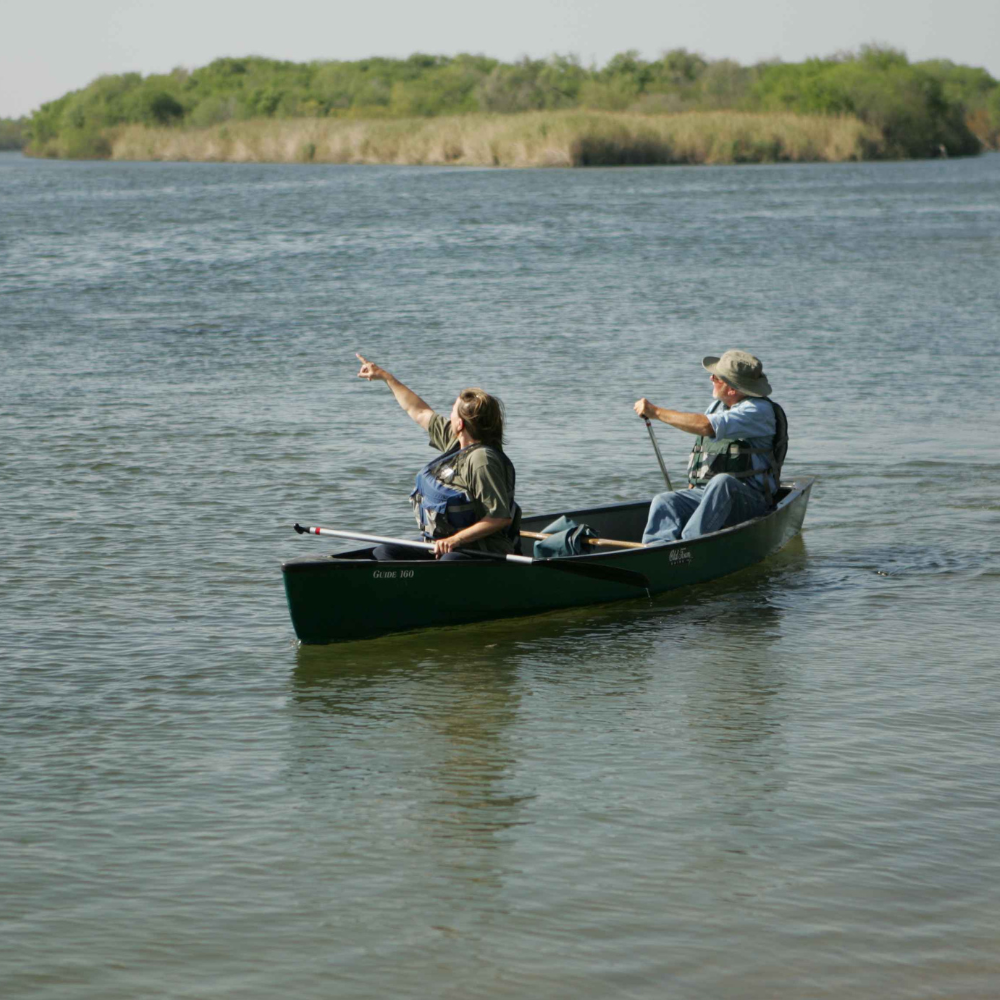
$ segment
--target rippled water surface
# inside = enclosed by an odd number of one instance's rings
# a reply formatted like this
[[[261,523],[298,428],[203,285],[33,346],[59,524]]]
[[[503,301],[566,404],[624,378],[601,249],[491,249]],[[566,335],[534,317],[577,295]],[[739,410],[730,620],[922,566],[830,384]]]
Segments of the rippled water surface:
[[[56,163],[0,155],[0,485],[0,966],[4,998],[534,997],[992,997],[1000,984],[1000,670],[1000,450],[992,423],[1000,323],[1000,157],[906,164],[520,172],[396,168]],[[443,410],[465,384],[481,384],[506,400],[521,503],[530,512],[653,495],[660,471],[631,404],[641,394],[678,409],[703,409],[710,392],[699,358],[737,345],[759,353],[792,424],[787,476],[817,475],[803,535],[766,563],[691,592],[530,618],[326,647],[296,647],[283,597],[280,560],[331,548],[289,530],[293,521],[409,533],[408,482],[429,451],[384,387],[356,381],[355,350],[375,358]],[[677,478],[690,442],[661,424],[657,438]]]

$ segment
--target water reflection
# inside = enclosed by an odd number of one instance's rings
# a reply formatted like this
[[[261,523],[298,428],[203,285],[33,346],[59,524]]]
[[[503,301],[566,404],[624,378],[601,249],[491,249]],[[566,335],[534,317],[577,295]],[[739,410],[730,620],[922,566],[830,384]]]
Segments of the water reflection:
[[[754,890],[747,857],[769,852],[780,827],[779,802],[789,783],[787,729],[794,720],[795,704],[787,693],[802,665],[785,653],[786,623],[793,596],[808,572],[806,545],[799,536],[771,560],[702,589],[688,610],[690,620],[677,637],[688,663],[673,676],[678,702],[678,749],[686,765],[681,794],[690,800],[683,815],[702,832],[701,843],[687,852],[686,875],[714,888],[719,897],[737,903]]]
[[[421,837],[446,841],[457,847],[494,851],[531,820],[537,785],[525,777],[522,754],[533,753],[573,718],[592,741],[616,738],[616,730],[638,733],[637,739],[664,740],[664,718],[674,727],[670,735],[694,761],[703,780],[717,785],[719,807],[746,816],[752,802],[780,787],[773,771],[783,752],[782,727],[785,708],[781,698],[787,667],[780,653],[785,594],[807,562],[804,542],[797,538],[777,557],[720,582],[661,597],[470,626],[429,630],[370,641],[298,649],[291,686],[296,756],[289,769],[314,776],[320,760],[331,788],[359,782],[378,794],[397,794],[406,802],[405,826],[419,828]],[[550,718],[549,732],[526,734],[526,725],[536,726],[539,712]]]
[[[400,824],[423,839],[453,841],[457,847],[494,850],[504,830],[522,821],[520,811],[527,796],[513,793],[506,782],[514,759],[506,737],[516,719],[521,694],[511,639],[503,635],[452,629],[339,646],[299,648],[292,684],[296,742],[301,758],[293,766],[312,767],[318,743],[329,763],[329,779],[335,784],[344,778],[344,768],[368,770],[362,777],[376,795],[395,795],[406,805]]]
[[[704,594],[694,595],[704,616],[700,628],[689,629],[684,638],[688,655],[701,661],[697,675],[684,674],[685,717],[694,741],[708,750],[741,765],[751,760],[768,760],[780,735],[784,710],[779,706],[789,670],[797,665],[788,661],[781,651],[788,596],[807,567],[806,545],[798,535],[775,558],[703,589]]]

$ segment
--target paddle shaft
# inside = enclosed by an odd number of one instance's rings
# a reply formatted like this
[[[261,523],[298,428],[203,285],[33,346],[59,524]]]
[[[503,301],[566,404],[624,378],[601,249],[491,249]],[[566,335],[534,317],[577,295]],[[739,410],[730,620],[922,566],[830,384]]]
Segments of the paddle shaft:
[[[601,547],[640,548],[647,547],[641,543],[599,538],[585,538],[584,542],[592,546]],[[538,540],[549,538],[551,534],[521,530],[520,533],[522,537]]]
[[[656,440],[651,423],[648,417],[644,417],[644,419],[655,453],[666,483],[668,490],[672,492],[672,487],[669,475]]]
[[[486,552],[471,550],[470,556],[506,561],[529,566],[542,567],[577,575],[620,583],[646,590],[648,595],[651,585],[649,580],[644,574],[612,566],[589,564],[589,557],[585,557],[582,562],[578,562],[577,557],[566,559],[554,558],[539,560],[517,555]],[[318,527],[304,527],[294,524],[296,532],[361,541],[378,544],[398,545],[432,552],[434,546],[430,543],[375,535],[353,531],[347,531]]]
[[[394,545],[428,551],[434,551],[434,544],[420,541],[375,535],[352,531],[347,531],[318,527],[303,528],[296,523],[295,530],[300,533],[309,533],[323,536],[368,542],[376,544]],[[530,564],[534,562],[532,558],[510,554],[475,553],[483,555],[495,555],[503,558],[508,561],[526,564]]]

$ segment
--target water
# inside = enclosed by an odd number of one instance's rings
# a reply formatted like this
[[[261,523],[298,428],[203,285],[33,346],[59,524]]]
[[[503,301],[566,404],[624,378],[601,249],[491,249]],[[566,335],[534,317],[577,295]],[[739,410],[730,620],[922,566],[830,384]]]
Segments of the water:
[[[0,576],[0,964],[5,998],[268,997],[988,997],[998,990],[1000,917],[997,612],[1000,601],[1000,456],[991,419],[1000,329],[1000,158],[905,164],[521,172],[387,168],[39,162],[0,156],[0,479],[3,489]],[[703,409],[710,395],[700,356],[736,346],[759,353],[792,425],[787,475],[818,475],[802,538],[760,567],[681,595],[333,647],[297,648],[284,604],[279,561],[331,547],[289,530],[295,520],[398,534],[411,530],[405,494],[428,449],[383,386],[356,381],[356,349],[385,365],[442,410],[465,384],[481,384],[505,398],[522,505],[531,512],[649,495],[662,487],[645,429],[630,408],[640,394],[679,409]],[[657,433],[669,470],[679,479],[689,440],[661,424]]]

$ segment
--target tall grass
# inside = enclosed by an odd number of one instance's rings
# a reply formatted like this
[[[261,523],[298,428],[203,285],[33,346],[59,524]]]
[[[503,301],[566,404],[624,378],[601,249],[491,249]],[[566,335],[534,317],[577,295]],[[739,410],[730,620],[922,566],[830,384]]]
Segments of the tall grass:
[[[112,159],[260,162],[315,162],[349,164],[407,164],[521,167],[659,164],[714,164],[859,160],[877,158],[884,148],[880,131],[851,117],[809,116],[786,113],[698,112],[664,115],[588,111],[540,112],[506,115],[466,115],[447,117],[357,121],[341,119],[270,119],[235,122],[199,129],[126,125],[108,133]]]

